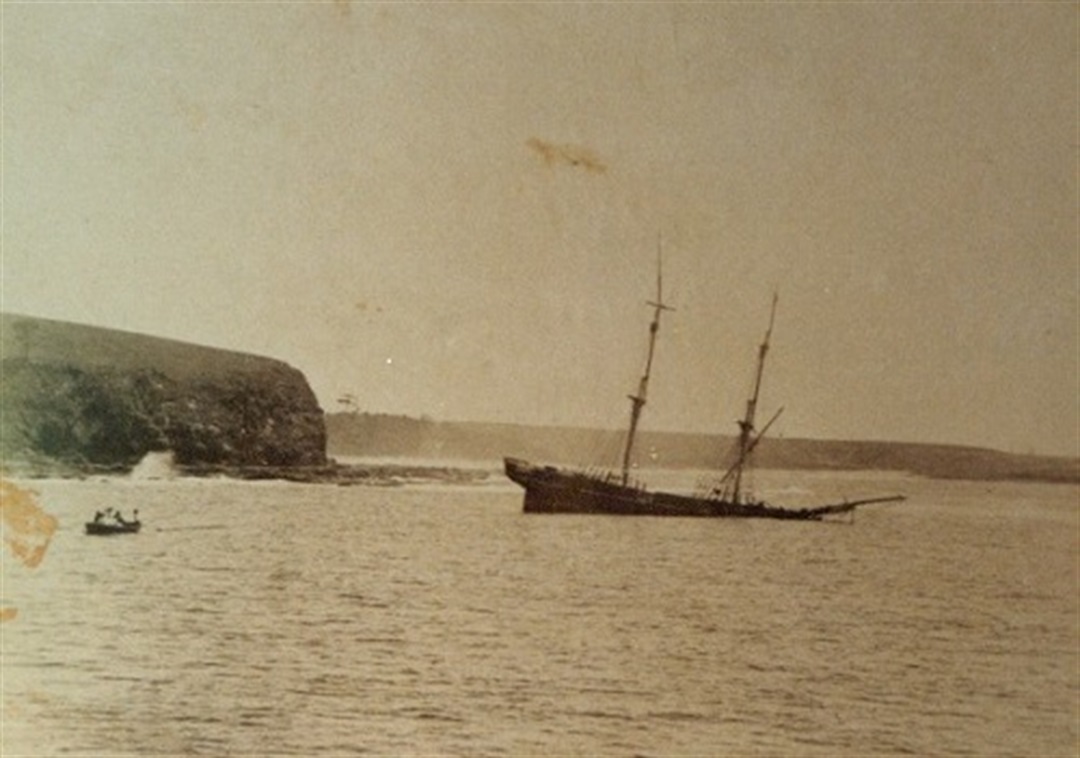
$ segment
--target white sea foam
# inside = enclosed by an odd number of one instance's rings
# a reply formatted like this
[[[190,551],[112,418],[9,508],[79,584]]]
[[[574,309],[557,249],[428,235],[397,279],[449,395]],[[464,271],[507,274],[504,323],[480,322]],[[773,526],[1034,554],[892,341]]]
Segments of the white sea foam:
[[[129,474],[129,479],[140,480],[149,480],[172,479],[177,475],[173,452],[169,451],[147,453]]]

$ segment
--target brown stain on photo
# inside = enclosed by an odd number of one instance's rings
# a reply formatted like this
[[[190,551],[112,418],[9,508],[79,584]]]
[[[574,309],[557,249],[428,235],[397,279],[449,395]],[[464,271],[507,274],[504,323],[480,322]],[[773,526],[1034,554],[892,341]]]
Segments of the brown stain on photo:
[[[4,542],[18,561],[28,568],[36,568],[44,558],[50,541],[58,526],[58,520],[39,506],[36,492],[21,488],[6,480],[0,479],[0,522]],[[18,609],[3,606],[0,610],[0,623],[15,619]]]
[[[565,165],[574,168],[580,168],[591,173],[602,174],[606,173],[607,167],[592,151],[584,147],[567,144],[556,144],[533,137],[527,140],[525,144],[542,158],[547,166]]]

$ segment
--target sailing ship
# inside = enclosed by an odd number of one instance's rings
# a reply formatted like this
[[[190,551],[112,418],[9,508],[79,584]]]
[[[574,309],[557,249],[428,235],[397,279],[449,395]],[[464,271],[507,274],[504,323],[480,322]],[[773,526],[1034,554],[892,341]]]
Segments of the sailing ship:
[[[621,471],[581,471],[548,465],[538,465],[518,458],[506,457],[504,463],[506,475],[525,489],[524,511],[528,513],[561,513],[660,516],[762,518],[817,521],[827,516],[854,512],[861,505],[901,501],[905,497],[898,495],[862,499],[809,507],[786,507],[769,504],[746,491],[744,475],[753,452],[780,414],[781,408],[758,432],[755,422],[766,356],[774,324],[778,297],[774,293],[768,327],[759,348],[752,390],[743,418],[738,421],[739,429],[734,461],[719,480],[699,494],[683,494],[649,490],[641,483],[631,480],[630,471],[637,428],[645,405],[662,312],[674,310],[663,302],[661,268],[658,260],[656,300],[646,302],[653,309],[645,367],[636,392],[628,397],[631,402],[630,420],[623,449]]]

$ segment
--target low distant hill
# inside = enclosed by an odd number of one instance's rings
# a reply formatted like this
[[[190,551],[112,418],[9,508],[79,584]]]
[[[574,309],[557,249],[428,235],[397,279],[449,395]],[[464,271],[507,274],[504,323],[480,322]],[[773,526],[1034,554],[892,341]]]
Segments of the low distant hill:
[[[605,465],[616,459],[624,439],[622,432],[566,427],[533,427],[510,424],[437,421],[385,414],[336,413],[327,415],[328,453],[334,456],[387,457],[497,461],[506,456],[577,465]],[[892,470],[939,478],[991,480],[1009,479],[1080,483],[1080,460],[1073,458],[1019,455],[974,447],[904,443],[765,438],[755,452],[755,463],[762,468],[828,470]],[[654,432],[642,432],[636,445],[646,466],[666,468],[715,468],[722,465],[735,444],[733,438],[716,435]]]
[[[5,468],[24,466],[40,469],[59,464],[75,467],[128,468],[150,451],[171,451],[179,465],[266,466],[305,466],[325,464],[326,434],[322,410],[302,373],[281,361],[132,333],[11,314],[0,314],[0,406],[4,415],[0,430],[0,453]]]

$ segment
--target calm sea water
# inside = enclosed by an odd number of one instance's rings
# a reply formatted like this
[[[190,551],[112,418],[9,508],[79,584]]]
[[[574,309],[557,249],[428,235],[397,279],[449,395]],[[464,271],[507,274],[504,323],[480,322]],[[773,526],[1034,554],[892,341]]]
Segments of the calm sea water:
[[[2,626],[3,755],[376,754],[507,755],[865,755],[870,754],[1077,755],[1080,708],[1078,661],[1078,489],[1074,486],[942,482],[892,476],[772,473],[764,479],[776,498],[907,492],[909,502],[861,510],[853,524],[523,515],[519,490],[495,474],[489,484],[346,487],[218,481],[25,481],[62,524],[43,563],[33,571],[5,562],[3,596],[20,614]],[[82,534],[82,521],[102,507],[140,508],[145,530],[137,536],[97,538]]]

